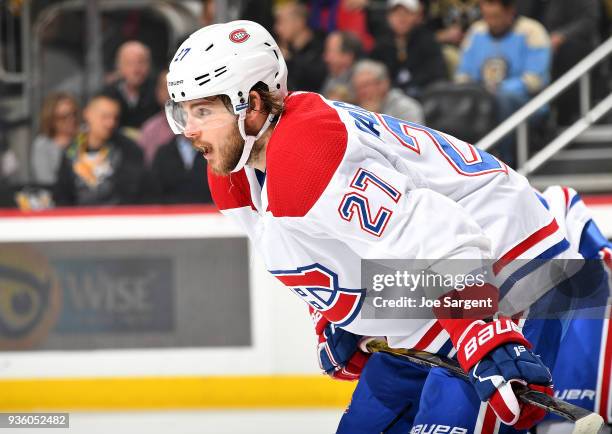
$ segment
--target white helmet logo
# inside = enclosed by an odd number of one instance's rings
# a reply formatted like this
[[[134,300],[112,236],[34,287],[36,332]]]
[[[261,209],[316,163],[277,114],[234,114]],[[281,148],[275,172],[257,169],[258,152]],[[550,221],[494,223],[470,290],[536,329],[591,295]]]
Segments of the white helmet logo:
[[[246,41],[246,40],[250,38],[250,36],[245,29],[241,28],[233,31],[230,33],[229,38],[232,42],[237,43],[242,43]]]

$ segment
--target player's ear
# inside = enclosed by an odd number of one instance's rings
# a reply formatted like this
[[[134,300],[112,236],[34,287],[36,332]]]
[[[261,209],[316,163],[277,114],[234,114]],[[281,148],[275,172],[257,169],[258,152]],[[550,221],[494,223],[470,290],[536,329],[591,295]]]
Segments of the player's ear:
[[[262,97],[255,91],[249,91],[249,107],[247,110],[246,117],[245,121],[248,127],[256,128],[259,123],[260,125],[262,114],[265,120],[264,107]]]
[[[263,101],[261,97],[257,91],[251,90],[249,93],[249,107],[248,111],[262,111],[263,107]]]

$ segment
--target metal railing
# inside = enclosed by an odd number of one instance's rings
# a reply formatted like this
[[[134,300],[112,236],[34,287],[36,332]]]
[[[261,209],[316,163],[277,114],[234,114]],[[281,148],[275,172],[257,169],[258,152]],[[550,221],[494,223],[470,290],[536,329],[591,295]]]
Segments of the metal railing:
[[[44,96],[43,81],[44,74],[42,57],[45,46],[42,35],[46,27],[61,14],[78,11],[83,13],[85,21],[83,35],[87,49],[82,55],[83,71],[83,96],[91,95],[102,83],[102,35],[100,29],[100,19],[103,14],[130,9],[148,9],[166,24],[169,47],[173,47],[179,38],[186,34],[190,33],[198,27],[201,4],[199,0],[68,0],[51,2],[44,8],[36,8],[33,0],[23,0],[14,3],[19,9],[9,10],[10,1],[0,0],[0,38],[3,42],[0,46],[0,86],[5,85],[16,91],[21,87],[18,93],[8,98],[4,94],[0,100],[0,111],[10,112],[10,121],[21,130],[26,131],[26,138],[20,137],[19,142],[15,147],[23,150],[23,161],[29,160],[29,146],[33,133],[37,130],[39,110]],[[224,21],[237,18],[243,2],[242,0],[216,0],[216,21]]]
[[[23,50],[24,47],[29,47],[24,43],[29,43],[29,2],[26,1],[18,10],[11,10],[8,2],[0,3],[0,38],[4,39],[5,43],[0,45],[0,82],[11,84],[25,83],[28,72],[27,55]],[[16,37],[16,29],[19,24],[20,28],[20,38]]]
[[[86,30],[87,51],[84,55],[85,64],[84,77],[86,81],[84,91],[85,99],[96,91],[102,84],[102,35],[100,29],[100,20],[103,13],[126,10],[149,9],[155,13],[167,24],[168,35],[168,47],[172,46],[179,36],[192,31],[197,25],[197,18],[187,6],[179,2],[175,3],[165,0],[67,0],[49,6],[39,13],[33,26],[31,51],[32,67],[29,93],[31,107],[41,107],[44,92],[42,80],[43,75],[42,64],[42,35],[51,22],[62,14],[78,11],[84,11],[87,22]],[[37,124],[37,116],[33,116],[31,128],[35,131]],[[189,21],[189,26],[185,25],[185,21]]]
[[[4,104],[16,102],[20,106],[11,115],[11,119],[3,119],[9,122],[20,122],[30,114],[29,96],[25,90],[28,85],[28,78],[31,72],[31,63],[27,51],[31,41],[30,8],[30,2],[25,0],[19,10],[10,12],[8,2],[0,3],[0,37],[5,36],[5,43],[0,45],[0,84],[17,85],[23,85],[21,95],[12,97],[10,101],[0,100]],[[19,39],[15,38],[17,25],[20,25]],[[9,109],[5,105],[2,109]]]
[[[531,100],[483,138],[474,145],[486,151],[495,146],[502,138],[516,130],[517,138],[517,170],[524,175],[531,174],[590,127],[612,109],[612,92],[591,109],[591,70],[612,55],[612,36],[566,73]],[[581,118],[565,130],[561,134],[530,158],[528,158],[529,151],[528,138],[528,118],[563,92],[579,80],[580,104],[580,112]]]

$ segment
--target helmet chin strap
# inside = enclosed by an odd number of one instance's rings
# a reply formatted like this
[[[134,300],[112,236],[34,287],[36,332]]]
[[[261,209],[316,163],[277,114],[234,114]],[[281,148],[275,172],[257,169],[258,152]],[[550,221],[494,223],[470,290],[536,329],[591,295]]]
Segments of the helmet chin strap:
[[[240,114],[238,120],[238,125],[240,133],[245,142],[241,156],[237,164],[231,172],[234,173],[242,169],[246,164],[250,155],[255,142],[257,140],[264,134],[271,124],[275,116],[274,114],[269,115],[257,136],[250,136],[246,135],[244,123],[245,123],[246,114],[246,110],[243,110]]]

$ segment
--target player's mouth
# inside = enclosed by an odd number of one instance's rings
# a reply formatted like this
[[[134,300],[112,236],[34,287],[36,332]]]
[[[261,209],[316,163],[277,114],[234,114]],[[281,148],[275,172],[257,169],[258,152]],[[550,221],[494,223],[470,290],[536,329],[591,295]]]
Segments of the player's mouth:
[[[208,145],[203,145],[205,144],[198,146],[198,151],[208,160],[210,157],[212,153],[212,148]]]

